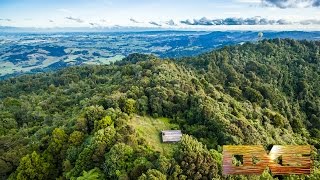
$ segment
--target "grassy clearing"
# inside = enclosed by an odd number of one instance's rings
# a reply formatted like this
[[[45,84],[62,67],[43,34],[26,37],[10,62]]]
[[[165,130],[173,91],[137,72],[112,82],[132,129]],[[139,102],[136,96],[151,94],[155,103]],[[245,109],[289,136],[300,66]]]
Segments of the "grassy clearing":
[[[163,155],[170,156],[173,154],[174,150],[177,146],[177,144],[171,143],[172,144],[166,143],[162,143],[161,135],[161,131],[164,130],[178,129],[178,126],[170,123],[170,119],[166,118],[157,118],[157,119],[149,117],[141,116],[135,116],[130,120],[129,124],[133,126],[139,134],[142,137],[146,140],[148,144],[156,150],[163,154]]]

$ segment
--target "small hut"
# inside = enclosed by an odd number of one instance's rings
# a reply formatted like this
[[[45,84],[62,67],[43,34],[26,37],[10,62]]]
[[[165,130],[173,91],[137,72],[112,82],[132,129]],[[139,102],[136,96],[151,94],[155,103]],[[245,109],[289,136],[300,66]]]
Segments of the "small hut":
[[[181,140],[182,134],[181,130],[163,130],[165,131],[161,131],[162,137],[162,142],[179,142]]]

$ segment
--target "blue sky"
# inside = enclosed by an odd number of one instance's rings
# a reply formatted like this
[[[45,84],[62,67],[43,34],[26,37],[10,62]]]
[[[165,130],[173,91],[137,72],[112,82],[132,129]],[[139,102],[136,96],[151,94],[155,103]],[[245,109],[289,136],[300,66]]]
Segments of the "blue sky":
[[[285,28],[320,29],[320,0],[130,0],[27,0],[0,0],[0,26],[37,27],[94,27],[123,26],[153,27],[192,28],[237,28],[254,26],[258,28],[277,29]]]

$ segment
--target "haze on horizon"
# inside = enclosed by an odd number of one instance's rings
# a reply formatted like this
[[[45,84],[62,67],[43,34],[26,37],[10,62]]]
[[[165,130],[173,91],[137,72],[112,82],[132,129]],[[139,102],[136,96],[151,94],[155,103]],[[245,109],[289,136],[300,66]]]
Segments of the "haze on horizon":
[[[115,27],[140,27],[155,28],[178,29],[229,29],[233,30],[250,29],[291,30],[320,30],[320,0],[217,0],[213,1],[209,0],[156,0],[138,0],[134,1],[124,0],[39,0],[0,0],[0,26],[21,27],[50,28],[63,28],[78,27],[92,28]]]

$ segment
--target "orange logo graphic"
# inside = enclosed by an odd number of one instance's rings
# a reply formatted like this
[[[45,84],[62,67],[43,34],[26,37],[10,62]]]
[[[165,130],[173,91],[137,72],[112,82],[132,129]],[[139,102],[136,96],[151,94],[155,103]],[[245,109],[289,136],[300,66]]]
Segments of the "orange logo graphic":
[[[268,155],[262,145],[244,146],[232,146],[228,145],[223,147],[223,175],[239,175],[262,174],[266,167],[269,167],[273,175],[303,174],[311,174],[311,146],[306,145],[300,146],[296,146],[292,145],[284,146],[277,145],[273,146],[269,154]]]

